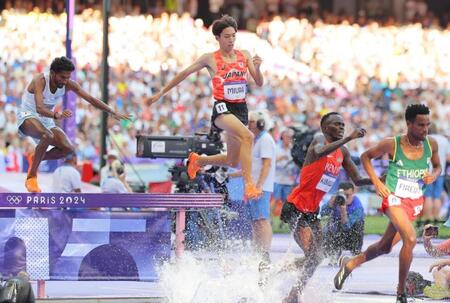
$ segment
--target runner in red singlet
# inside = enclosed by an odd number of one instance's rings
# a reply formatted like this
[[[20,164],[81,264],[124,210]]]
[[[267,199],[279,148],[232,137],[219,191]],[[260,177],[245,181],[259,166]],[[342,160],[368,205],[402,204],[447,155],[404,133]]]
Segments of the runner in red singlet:
[[[188,174],[191,179],[195,178],[198,171],[202,166],[209,165],[227,166],[236,167],[240,162],[245,185],[245,198],[256,198],[262,194],[262,189],[255,186],[251,176],[253,135],[246,126],[248,122],[248,113],[246,101],[248,71],[258,86],[263,86],[263,76],[259,69],[262,61],[259,56],[252,57],[247,50],[234,50],[237,28],[236,21],[231,17],[226,15],[212,23],[212,31],[219,44],[219,48],[216,52],[204,54],[191,65],[177,75],[163,88],[149,99],[150,104],[157,101],[192,73],[197,72],[203,68],[207,69],[212,79],[214,103],[211,121],[212,128],[227,131],[227,154],[221,154],[210,156],[200,156],[195,153],[190,153],[188,161]]]
[[[371,185],[370,179],[361,177],[356,166],[352,160],[349,152],[344,145],[351,140],[363,137],[367,131],[361,128],[357,128],[348,136],[344,138],[344,129],[345,125],[342,116],[334,111],[323,116],[320,122],[322,133],[316,136],[309,147],[306,155],[305,162],[300,174],[300,183],[292,192],[288,198],[288,202],[282,208],[281,219],[290,225],[296,242],[304,252],[305,257],[297,260],[296,265],[301,273],[296,283],[292,288],[288,296],[284,299],[282,303],[299,303],[299,295],[323,258],[321,250],[322,246],[322,234],[320,222],[318,218],[319,204],[326,193],[331,189],[338,178],[342,166],[356,185]]]

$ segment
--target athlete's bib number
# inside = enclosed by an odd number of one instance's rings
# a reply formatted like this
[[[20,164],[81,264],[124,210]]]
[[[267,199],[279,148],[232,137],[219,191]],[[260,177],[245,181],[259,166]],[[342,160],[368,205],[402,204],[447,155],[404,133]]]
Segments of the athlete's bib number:
[[[246,84],[244,83],[225,83],[224,86],[224,98],[227,100],[237,100],[244,99],[246,95]]]
[[[333,186],[336,180],[336,177],[331,175],[324,174],[321,178],[316,187],[316,189],[327,193]]]
[[[222,103],[217,103],[215,106],[216,111],[220,114],[224,113],[228,111],[227,107],[225,103],[221,102]]]
[[[397,182],[397,185],[395,191],[395,195],[402,198],[407,198],[416,199],[421,197],[422,195],[422,191],[418,182],[416,182],[404,179],[399,178]]]
[[[418,205],[414,207],[414,212],[413,216],[415,217],[419,215],[422,211],[423,207],[423,205]]]
[[[401,205],[401,199],[393,195],[389,195],[388,198],[388,205],[391,206],[397,206]]]

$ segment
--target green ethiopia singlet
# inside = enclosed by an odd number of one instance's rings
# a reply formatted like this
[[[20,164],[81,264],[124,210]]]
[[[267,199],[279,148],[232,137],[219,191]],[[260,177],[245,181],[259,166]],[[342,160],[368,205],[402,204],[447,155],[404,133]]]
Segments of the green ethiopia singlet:
[[[425,172],[429,170],[429,165],[431,161],[432,151],[428,137],[426,139],[424,143],[423,155],[420,159],[414,160],[408,159],[402,150],[400,142],[401,136],[394,137],[395,143],[395,150],[393,159],[390,160],[386,180],[386,185],[391,192],[397,197],[402,198],[418,199],[422,196],[425,189],[425,185],[422,179]]]

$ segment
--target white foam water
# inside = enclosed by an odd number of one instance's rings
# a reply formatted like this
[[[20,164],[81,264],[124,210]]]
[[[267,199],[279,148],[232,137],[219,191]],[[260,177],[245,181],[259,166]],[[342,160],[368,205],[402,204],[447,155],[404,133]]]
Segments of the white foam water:
[[[250,252],[249,247],[238,250],[234,249],[211,256],[211,253],[187,252],[173,263],[166,263],[159,269],[161,285],[169,303],[281,303],[294,283],[298,274],[298,271],[280,272],[281,267],[294,260],[294,255],[289,253],[272,256],[272,268],[269,272],[267,282],[264,287],[257,286],[262,274],[257,270],[261,258]],[[302,295],[301,302],[322,303],[333,302],[333,297],[331,292],[332,278],[328,270],[320,270],[315,274]]]

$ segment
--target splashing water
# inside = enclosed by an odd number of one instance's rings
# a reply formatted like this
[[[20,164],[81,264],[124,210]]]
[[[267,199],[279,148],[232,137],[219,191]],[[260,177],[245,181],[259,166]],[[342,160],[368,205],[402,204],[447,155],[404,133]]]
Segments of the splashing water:
[[[246,250],[221,252],[213,257],[209,254],[185,252],[183,256],[174,263],[164,263],[160,269],[160,284],[163,288],[164,293],[170,303],[280,303],[287,294],[294,283],[298,274],[298,271],[280,271],[286,264],[294,260],[294,255],[289,252],[275,258],[268,275],[268,281],[264,287],[257,286],[262,274],[258,270],[260,257],[253,253]],[[333,297],[331,292],[332,286],[331,282],[333,272],[328,270],[319,270],[310,281],[302,296],[302,302],[326,303],[333,302]]]

